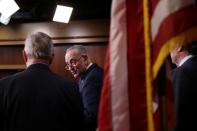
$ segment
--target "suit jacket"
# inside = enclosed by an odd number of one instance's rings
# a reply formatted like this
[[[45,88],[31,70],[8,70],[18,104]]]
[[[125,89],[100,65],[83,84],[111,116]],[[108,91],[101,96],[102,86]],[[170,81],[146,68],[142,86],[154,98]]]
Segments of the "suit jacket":
[[[186,61],[183,65],[179,67],[174,69],[172,73],[172,80],[174,87],[175,97],[176,117],[176,126],[175,131],[181,131],[197,130],[196,121],[195,121],[197,117],[197,108],[196,104],[197,94],[197,57],[195,56]]]
[[[76,88],[77,88],[75,84],[51,72],[48,66],[43,64],[34,64],[29,67],[24,71],[0,80],[0,130],[3,131],[76,131],[83,130],[83,124],[84,119],[82,103],[80,96]]]
[[[92,64],[85,73],[82,74],[80,79],[79,82],[79,89],[81,94],[84,107],[84,111],[86,124],[86,131],[95,131],[97,126],[97,119],[98,109],[100,97],[103,80],[103,69],[101,68],[96,64]]]

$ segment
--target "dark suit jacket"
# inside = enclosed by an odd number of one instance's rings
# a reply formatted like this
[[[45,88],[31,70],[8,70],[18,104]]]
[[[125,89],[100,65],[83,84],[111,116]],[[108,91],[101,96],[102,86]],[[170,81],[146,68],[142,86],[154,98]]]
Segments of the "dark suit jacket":
[[[76,131],[83,130],[83,121],[84,119],[82,103],[80,99],[80,95],[77,90],[75,84],[51,72],[47,65],[41,64],[34,64],[29,67],[24,71],[0,80],[0,130],[3,131]]]
[[[98,109],[100,97],[103,80],[103,69],[97,66],[99,65],[95,64],[92,64],[85,73],[83,73],[80,79],[79,84],[79,89],[81,93],[82,98],[84,107],[84,111],[86,124],[86,131],[95,131],[97,126],[97,119]]]
[[[176,127],[175,131],[189,131],[190,129],[194,131],[194,130],[197,131],[196,119],[197,117],[197,104],[196,106],[197,100],[197,57],[195,56],[186,61],[183,65],[173,70],[172,75],[172,80],[174,87],[175,96],[176,116]]]

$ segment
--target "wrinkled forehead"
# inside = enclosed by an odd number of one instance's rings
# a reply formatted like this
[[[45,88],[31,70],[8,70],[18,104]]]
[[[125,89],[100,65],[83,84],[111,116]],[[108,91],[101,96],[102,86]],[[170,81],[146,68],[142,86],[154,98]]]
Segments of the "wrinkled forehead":
[[[80,57],[80,54],[77,49],[71,49],[73,50],[68,50],[65,55],[65,60],[68,64],[72,59],[76,59]]]

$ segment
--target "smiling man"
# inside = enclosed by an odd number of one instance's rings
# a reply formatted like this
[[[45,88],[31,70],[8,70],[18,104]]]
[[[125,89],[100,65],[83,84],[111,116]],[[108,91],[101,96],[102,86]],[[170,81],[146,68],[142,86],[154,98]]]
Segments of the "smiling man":
[[[89,59],[88,53],[85,47],[81,45],[75,45],[67,49],[65,56],[66,67],[65,68],[70,71],[75,78],[80,78],[79,81],[79,90],[81,94],[83,102],[85,118],[86,119],[86,123],[85,128],[86,126],[86,131],[95,131],[97,126],[97,118],[99,102],[101,91],[103,80],[103,69],[101,68],[96,64],[91,62],[90,57]]]

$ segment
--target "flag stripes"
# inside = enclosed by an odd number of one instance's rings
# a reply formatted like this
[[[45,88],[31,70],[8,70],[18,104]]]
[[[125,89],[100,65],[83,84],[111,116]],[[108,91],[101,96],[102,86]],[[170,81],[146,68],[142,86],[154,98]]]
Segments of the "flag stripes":
[[[195,0],[112,0],[110,33],[110,41],[105,64],[105,76],[100,105],[98,128],[99,131],[154,131],[159,124],[155,125],[153,118],[155,115],[152,108],[153,104],[153,91],[156,86],[152,84],[157,80],[157,75],[161,67],[169,53],[170,49],[177,44],[184,44],[193,40],[197,40],[197,8]],[[154,112],[158,112],[158,110]]]
[[[185,1],[177,0],[160,0],[157,5],[154,11],[151,21],[151,26],[152,24],[151,28],[152,40],[154,41],[156,36],[157,36],[161,23],[170,15],[184,8],[185,7],[189,6],[190,5],[195,4],[195,0],[183,0]]]
[[[109,47],[110,61],[110,80],[111,98],[112,104],[111,102],[112,120],[113,131],[121,131],[119,130],[129,131],[129,124],[130,126],[129,117],[129,113],[128,86],[128,77],[127,72],[128,74],[127,59],[127,37],[126,16],[126,4],[125,0],[114,0],[112,4],[111,20],[110,35],[110,43]]]

